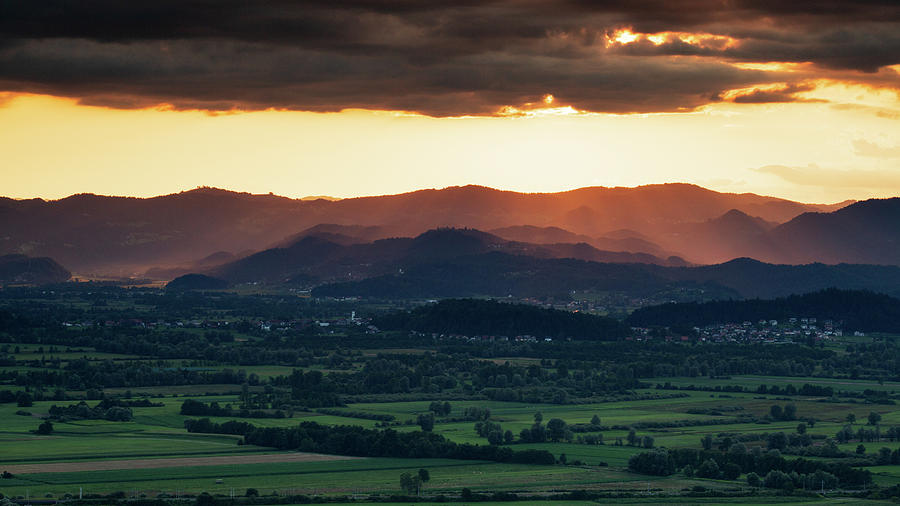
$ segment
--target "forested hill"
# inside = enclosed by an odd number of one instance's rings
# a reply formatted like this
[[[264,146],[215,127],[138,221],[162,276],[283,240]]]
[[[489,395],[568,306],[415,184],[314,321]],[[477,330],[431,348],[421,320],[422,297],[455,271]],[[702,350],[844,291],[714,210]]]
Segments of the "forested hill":
[[[703,303],[674,303],[637,309],[625,322],[631,326],[703,326],[712,324],[775,319],[780,320],[792,317],[803,318],[831,319],[837,322],[843,322],[844,329],[867,331],[900,332],[900,300],[889,296],[866,291],[828,289],[817,292],[768,300],[759,299],[718,301]]]
[[[466,299],[447,299],[434,304],[429,304],[410,311],[397,312],[379,317],[373,322],[382,330],[404,330],[446,334],[457,334],[470,336],[485,335],[508,336],[530,335],[535,337],[568,338],[588,340],[615,340],[626,336],[629,329],[617,320],[593,315],[537,307],[527,305],[502,303],[490,300]]]
[[[900,267],[884,265],[820,264],[798,265],[772,265],[745,258],[732,260],[723,264],[695,267],[666,267],[644,264],[619,264],[592,262],[565,258],[538,258],[494,252],[414,265],[400,273],[393,273],[355,281],[320,285],[312,290],[314,297],[449,298],[484,296],[504,297],[510,295],[519,297],[562,296],[574,290],[614,291],[636,296],[650,295],[674,287],[699,287],[714,293],[717,299],[758,297],[765,298],[783,297],[798,293],[808,293],[833,287],[848,290],[869,290],[900,297]]]
[[[0,256],[0,284],[44,284],[61,283],[70,279],[71,273],[51,258],[41,257],[37,258],[16,254]]]

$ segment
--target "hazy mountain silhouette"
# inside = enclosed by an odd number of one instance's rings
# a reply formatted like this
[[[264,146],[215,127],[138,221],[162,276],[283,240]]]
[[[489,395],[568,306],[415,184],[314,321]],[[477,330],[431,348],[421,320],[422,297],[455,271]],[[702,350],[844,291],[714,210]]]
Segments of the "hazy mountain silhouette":
[[[65,282],[71,278],[71,273],[52,259],[44,257],[37,258],[14,254],[0,256],[0,283],[7,284],[48,284]]]
[[[739,257],[768,258],[778,261],[782,259],[776,257],[777,248],[766,234],[778,224],[750,216],[740,210],[732,209],[721,216],[702,222],[674,226],[669,233],[659,235],[658,240],[673,250],[690,252],[690,258],[699,263],[718,263]]]
[[[489,230],[490,233],[508,240],[541,244],[568,243],[576,243],[581,242],[590,243],[593,239],[591,236],[576,234],[564,229],[557,227],[539,227],[531,225],[518,225]]]
[[[305,237],[317,237],[331,241],[340,244],[351,244],[371,242],[383,238],[390,237],[389,233],[385,228],[377,226],[345,225],[322,223],[306,229],[296,234],[290,235],[272,247],[287,247]]]
[[[181,266],[171,267],[154,267],[147,270],[144,275],[151,279],[172,279],[177,278],[186,274],[209,270],[213,268],[235,260],[251,253],[249,252],[244,252],[238,255],[233,254],[229,252],[221,251],[212,254],[193,262]]]
[[[656,239],[679,225],[703,222],[723,215],[732,208],[767,221],[782,223],[805,212],[830,211],[834,206],[811,205],[750,194],[725,194],[686,184],[668,184],[628,188],[586,188],[558,193],[526,194],[473,186],[418,191],[405,194],[337,200],[297,200],[271,195],[254,195],[207,188],[146,199],[102,196],[82,194],[55,201],[0,199],[0,254],[13,253],[52,257],[80,273],[133,274],[154,266],[171,268],[188,265],[218,251],[238,252],[263,249],[282,242],[288,237],[321,224],[333,224],[315,232],[339,234],[366,242],[379,238],[415,236],[427,230],[442,226],[465,227],[487,230],[528,224],[539,227],[560,227],[575,234],[596,238],[614,230],[629,229],[646,237],[642,239],[692,260],[695,252],[672,249]]]
[[[539,244],[569,244],[586,243],[600,250],[611,252],[621,252],[644,253],[665,259],[673,254],[646,239],[643,235],[636,232],[624,230],[615,231],[600,237],[592,237],[581,234],[577,234],[558,227],[539,227],[531,225],[520,225],[495,229],[489,232],[506,239],[515,241]]]
[[[304,285],[324,281],[355,280],[402,271],[416,265],[496,252],[540,258],[570,258],[607,262],[638,263],[653,263],[665,265],[681,265],[678,259],[666,260],[646,254],[602,251],[584,243],[572,244],[536,244],[506,240],[495,235],[472,229],[440,228],[427,231],[413,238],[398,238],[382,239],[367,243],[334,241],[331,235],[302,235],[292,243],[260,252],[208,271],[213,275],[237,283],[255,282],[270,283],[284,283],[299,279]]]
[[[779,245],[779,250],[769,257],[760,256],[760,258],[779,258],[786,262],[801,263],[816,261],[831,263],[845,262],[900,265],[900,198],[876,199],[859,202],[831,213],[806,213],[774,228],[769,235],[771,241]]]
[[[802,264],[821,262],[831,264],[843,263],[900,265],[900,198],[874,199],[856,203],[832,212],[816,212],[804,213],[783,224],[775,224],[737,210],[731,210],[723,216],[704,222],[674,226],[671,233],[657,235],[656,240],[669,249],[690,252],[690,259],[700,263],[716,263],[739,257],[749,257],[773,263]]]
[[[201,290],[216,290],[228,288],[229,284],[227,281],[200,274],[187,274],[176,278],[166,285],[166,289],[178,291]]]
[[[781,296],[835,287],[847,289],[866,289],[900,295],[900,267],[850,264],[774,265],[742,257],[721,264],[688,267],[644,254],[601,251],[585,243],[567,244],[536,244],[505,240],[495,235],[472,229],[432,229],[414,238],[381,239],[371,243],[342,245],[317,236],[305,236],[287,247],[270,249],[225,265],[207,274],[233,282],[294,283],[306,286],[323,285],[316,292],[325,295],[350,295],[434,297],[440,296],[503,295],[509,294],[535,296],[585,289],[622,291],[634,294],[647,294],[680,286],[707,287],[724,296],[747,297]],[[735,219],[752,233],[764,233],[769,224],[734,212],[715,222],[714,227]]]
[[[837,265],[816,264],[795,266],[767,264],[747,259],[740,259],[718,265],[694,267],[667,267],[645,264],[618,264],[589,262],[572,259],[545,259],[496,253],[489,253],[417,265],[402,273],[389,274],[358,281],[323,285],[312,291],[315,296],[419,297],[507,296],[534,297],[569,293],[573,290],[618,291],[637,296],[650,294],[681,287],[704,288],[720,298],[761,297],[777,297],[810,292],[832,287],[844,289],[865,289],[895,296],[900,295],[900,267],[890,266],[841,264]]]

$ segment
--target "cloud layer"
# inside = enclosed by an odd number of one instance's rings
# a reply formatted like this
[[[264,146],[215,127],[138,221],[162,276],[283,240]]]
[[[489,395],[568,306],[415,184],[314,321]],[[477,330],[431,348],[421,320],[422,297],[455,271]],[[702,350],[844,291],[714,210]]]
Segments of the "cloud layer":
[[[124,108],[170,105],[176,108],[217,110],[278,108],[326,112],[354,108],[413,111],[435,116],[495,114],[504,107],[540,102],[545,93],[578,110],[615,113],[681,111],[723,99],[743,102],[802,101],[817,79],[847,80],[900,89],[900,75],[889,66],[900,64],[900,5],[895,1],[715,1],[705,0],[624,2],[510,0],[506,1],[357,0],[353,1],[138,0],[0,1],[0,91],[36,92],[80,98],[84,103]],[[810,63],[798,71],[768,63]]]

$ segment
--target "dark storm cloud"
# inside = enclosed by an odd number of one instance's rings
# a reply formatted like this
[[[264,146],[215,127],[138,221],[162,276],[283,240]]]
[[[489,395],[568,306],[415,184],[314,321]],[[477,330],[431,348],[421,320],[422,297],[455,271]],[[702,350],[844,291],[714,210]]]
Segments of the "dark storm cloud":
[[[222,109],[278,108],[319,111],[359,108],[408,110],[434,115],[491,114],[504,106],[538,102],[543,94],[552,93],[559,103],[594,112],[643,112],[690,110],[729,90],[783,81],[796,88],[800,79],[829,76],[830,70],[860,75],[858,81],[885,66],[900,63],[900,3],[885,2],[681,1],[453,1],[403,0],[380,2],[201,0],[80,0],[0,0],[0,90],[37,92],[76,97],[87,103],[120,107],[141,107],[167,103],[179,108]],[[607,36],[626,25],[641,33],[696,32],[722,36],[695,45],[674,37],[657,46],[644,39],[628,44],[608,44]],[[792,75],[734,68],[732,62],[813,62],[817,74]],[[781,96],[788,100],[798,89]]]
[[[822,102],[822,100],[809,99],[798,96],[799,93],[811,91],[815,88],[810,84],[798,84],[794,85],[786,85],[778,87],[752,89],[738,94],[731,99],[735,103],[751,104],[774,103],[799,102]]]

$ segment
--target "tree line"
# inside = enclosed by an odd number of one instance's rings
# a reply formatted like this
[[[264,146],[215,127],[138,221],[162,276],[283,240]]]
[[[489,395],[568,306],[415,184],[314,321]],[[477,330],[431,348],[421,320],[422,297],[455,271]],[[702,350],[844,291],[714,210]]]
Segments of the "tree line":
[[[192,433],[211,433],[241,435],[245,444],[288,450],[367,457],[430,458],[441,458],[471,460],[486,460],[499,462],[548,465],[556,462],[555,457],[545,450],[526,450],[514,451],[505,447],[466,444],[459,444],[449,440],[440,435],[425,431],[399,432],[392,429],[368,429],[358,426],[326,426],[311,422],[302,422],[296,427],[275,427],[259,428],[245,422],[229,421],[219,425],[206,418],[184,420],[185,428]]]

